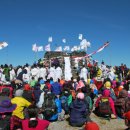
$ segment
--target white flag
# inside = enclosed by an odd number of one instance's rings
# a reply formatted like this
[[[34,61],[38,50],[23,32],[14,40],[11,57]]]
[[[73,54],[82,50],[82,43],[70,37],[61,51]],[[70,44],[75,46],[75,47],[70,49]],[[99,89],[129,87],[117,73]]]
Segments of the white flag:
[[[55,51],[60,52],[62,51],[62,46],[58,46],[60,47],[57,47]]]
[[[48,40],[49,43],[52,42],[52,37],[49,37]]]
[[[84,39],[80,42],[80,46],[86,46],[87,41],[88,40]]]
[[[69,51],[70,49],[70,47],[69,46],[65,46],[64,49],[64,51]]]
[[[66,39],[65,38],[61,40],[63,41],[61,42],[66,43]]]
[[[74,48],[71,48],[71,52],[75,51],[74,50]]]
[[[49,44],[45,46],[45,51],[51,51],[50,44]]]
[[[36,44],[33,44],[32,47],[32,51],[37,52],[38,50],[38,48]]]
[[[88,40],[84,39],[80,42],[80,46],[82,50],[83,49],[87,48],[87,41]]]
[[[43,51],[43,46],[39,46],[38,48],[38,52]]]
[[[81,34],[80,33],[78,39],[81,40],[83,39],[83,35]]]
[[[83,49],[87,48],[84,46],[79,47],[82,49]]]
[[[73,47],[74,51],[77,51],[78,48],[79,47],[75,46]]]
[[[0,43],[0,50],[8,46],[8,43],[7,42],[4,42]]]

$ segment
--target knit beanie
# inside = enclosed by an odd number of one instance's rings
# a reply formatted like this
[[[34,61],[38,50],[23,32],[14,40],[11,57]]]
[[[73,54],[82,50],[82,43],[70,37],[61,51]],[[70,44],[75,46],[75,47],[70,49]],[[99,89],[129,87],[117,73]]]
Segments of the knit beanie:
[[[77,94],[77,98],[80,99],[84,99],[84,93],[81,93],[81,92]]]
[[[19,89],[17,91],[16,89],[15,96],[16,97],[21,97],[23,93],[23,90]]]
[[[111,85],[112,84],[108,81],[104,84],[105,88],[110,89]]]
[[[88,122],[85,126],[85,130],[99,130],[99,126],[94,122]]]

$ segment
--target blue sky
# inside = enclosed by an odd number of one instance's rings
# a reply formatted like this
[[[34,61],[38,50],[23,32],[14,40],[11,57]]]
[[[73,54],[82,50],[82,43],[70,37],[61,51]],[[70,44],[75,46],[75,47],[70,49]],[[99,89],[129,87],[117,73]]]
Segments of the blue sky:
[[[53,37],[53,41],[51,45],[51,48],[53,51],[56,45],[63,45],[61,46],[70,45],[71,47],[74,45],[79,45],[80,41],[77,34],[82,33],[84,38],[91,42],[91,48],[88,49],[87,53],[94,51],[104,44],[107,40],[111,43],[106,49],[99,53],[93,56],[93,58],[99,61],[104,60],[107,64],[118,65],[122,63],[128,64],[126,65],[130,67],[130,60],[129,56],[130,44],[130,0],[0,0],[0,41],[4,41],[8,42],[9,46],[0,51],[0,64],[4,64],[6,63],[16,65],[20,64],[22,65],[26,63],[32,64],[35,60],[35,54],[32,50],[32,44],[37,43],[40,47],[40,45],[44,46],[48,44],[48,37],[51,36]],[[37,59],[43,57],[43,52],[39,52],[37,55]],[[62,44],[62,38],[66,38],[67,42]]]

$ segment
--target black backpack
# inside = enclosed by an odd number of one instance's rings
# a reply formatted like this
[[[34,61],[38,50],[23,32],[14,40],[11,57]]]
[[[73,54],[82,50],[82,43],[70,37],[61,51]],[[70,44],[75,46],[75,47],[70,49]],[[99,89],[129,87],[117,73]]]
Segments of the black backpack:
[[[101,97],[100,99],[98,111],[100,116],[104,116],[109,115],[110,117],[111,113],[111,109],[109,101],[109,97]]]
[[[123,118],[123,114],[126,112],[130,111],[130,97],[125,97],[127,98],[118,98],[115,103],[115,108],[116,112],[119,117]]]
[[[47,94],[46,93],[45,98],[42,108],[43,110],[43,114],[46,120],[49,120],[53,115],[57,113],[57,107],[55,102],[55,98],[53,94]]]
[[[127,97],[125,100],[125,112],[126,112],[130,111],[130,97]]]
[[[10,128],[10,116],[6,116],[4,119],[0,119],[0,130],[9,130]],[[1,118],[1,117],[0,116],[0,118]]]

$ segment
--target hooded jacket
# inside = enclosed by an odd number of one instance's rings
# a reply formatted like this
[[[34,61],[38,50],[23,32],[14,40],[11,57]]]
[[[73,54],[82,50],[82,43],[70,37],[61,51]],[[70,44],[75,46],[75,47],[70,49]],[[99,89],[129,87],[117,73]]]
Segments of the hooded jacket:
[[[103,95],[97,99],[96,103],[96,107],[98,107],[101,97],[108,97],[109,99],[110,106],[113,114],[116,115],[114,104],[114,102],[112,98],[110,96],[110,90],[106,89],[103,91]]]
[[[75,126],[83,125],[87,120],[87,116],[88,112],[87,105],[86,105],[84,100],[76,99],[77,100],[73,100],[75,101],[71,103],[70,108],[70,125]]]

